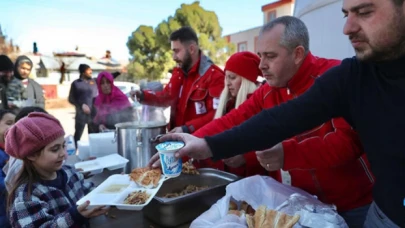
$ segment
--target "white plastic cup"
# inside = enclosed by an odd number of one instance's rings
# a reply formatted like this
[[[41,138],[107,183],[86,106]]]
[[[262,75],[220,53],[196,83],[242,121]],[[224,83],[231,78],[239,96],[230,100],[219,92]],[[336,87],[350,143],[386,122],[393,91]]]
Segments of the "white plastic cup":
[[[168,177],[176,177],[180,175],[182,171],[182,160],[181,158],[177,158],[175,157],[175,153],[179,150],[184,147],[184,143],[179,141],[167,141],[157,145],[156,148],[158,151],[160,159],[163,174]]]

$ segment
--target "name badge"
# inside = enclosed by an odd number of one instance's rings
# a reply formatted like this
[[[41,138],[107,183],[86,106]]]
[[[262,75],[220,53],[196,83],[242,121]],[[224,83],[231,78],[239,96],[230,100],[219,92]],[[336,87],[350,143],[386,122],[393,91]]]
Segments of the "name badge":
[[[219,98],[213,98],[213,109],[217,110],[216,109],[218,108],[219,104]]]
[[[206,105],[205,107],[205,102],[203,101],[196,101],[195,104],[196,114],[203,114],[207,112]]]

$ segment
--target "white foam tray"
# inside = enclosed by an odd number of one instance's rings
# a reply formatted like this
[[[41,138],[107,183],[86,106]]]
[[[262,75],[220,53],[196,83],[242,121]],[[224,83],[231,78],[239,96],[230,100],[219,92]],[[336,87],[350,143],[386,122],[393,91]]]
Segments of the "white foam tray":
[[[112,175],[108,178],[95,189],[77,202],[77,206],[81,204],[88,200],[90,201],[89,209],[93,208],[97,206],[114,206],[121,210],[131,210],[138,211],[143,209],[154,197],[162,185],[164,181],[169,179],[163,175],[156,188],[145,188],[136,184],[134,181],[130,180],[130,176],[127,174],[116,174]],[[146,191],[149,196],[148,200],[144,204],[140,205],[134,205],[124,204],[124,201],[129,194],[135,191],[140,191],[138,190]],[[106,192],[109,187],[115,185],[122,185],[122,187],[119,191],[111,192]]]
[[[75,168],[78,169],[82,169],[81,173],[82,172],[90,172],[92,176],[93,175],[98,174],[103,172],[104,168],[106,168],[110,170],[113,170],[125,167],[126,164],[129,160],[117,154],[111,154],[113,155],[109,155],[101,157],[95,158],[97,159],[81,162],[79,162],[75,164]]]

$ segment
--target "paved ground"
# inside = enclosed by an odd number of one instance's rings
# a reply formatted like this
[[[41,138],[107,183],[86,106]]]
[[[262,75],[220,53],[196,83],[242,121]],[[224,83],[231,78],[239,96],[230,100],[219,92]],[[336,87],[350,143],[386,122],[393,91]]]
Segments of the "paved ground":
[[[54,116],[61,122],[64,129],[67,135],[69,134],[74,135],[75,129],[74,124],[75,126],[75,119],[74,121],[75,112],[75,108],[73,107],[67,107],[69,108],[53,109],[48,109],[47,111]],[[88,141],[88,140],[87,125],[82,136],[81,140]]]

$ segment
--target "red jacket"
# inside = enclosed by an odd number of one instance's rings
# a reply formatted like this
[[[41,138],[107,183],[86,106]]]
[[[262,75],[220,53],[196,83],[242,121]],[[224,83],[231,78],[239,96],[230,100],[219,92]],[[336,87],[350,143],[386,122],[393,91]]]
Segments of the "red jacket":
[[[220,94],[224,87],[224,73],[220,68],[213,64],[211,60],[203,54],[199,60],[190,70],[186,76],[181,68],[174,68],[170,81],[165,87],[163,91],[155,93],[144,91],[144,94],[142,102],[144,104],[158,106],[171,106],[171,114],[169,130],[173,129],[174,127],[185,126],[187,127],[189,132],[191,133],[200,128],[212,120],[215,114],[216,109],[214,99],[219,99]]]
[[[222,160],[214,162],[210,159],[200,160],[198,162],[194,162],[194,164],[197,168],[201,168],[208,167],[217,169],[232,173],[242,177],[247,177],[257,175],[264,175],[267,173],[275,179],[281,180],[281,176],[279,172],[275,171],[276,172],[267,172],[262,166],[258,165],[257,157],[255,151],[243,154],[246,162],[243,166],[235,168],[227,166]],[[234,109],[235,109],[235,100],[228,100],[226,107],[226,113],[228,113]],[[205,135],[199,135],[205,131],[197,130],[194,135],[199,137],[203,137]],[[182,158],[187,162],[188,158]],[[249,94],[248,97],[249,98],[252,94]]]
[[[323,202],[336,205],[339,211],[345,211],[370,204],[372,200],[372,189],[374,178],[369,169],[369,164],[356,133],[341,117],[327,122],[312,130],[282,142],[284,150],[284,170],[289,171],[292,185],[317,196]],[[264,109],[273,107],[301,95],[312,86],[316,78],[330,68],[340,63],[341,61],[318,58],[309,53],[298,71],[290,81],[287,88],[272,88],[267,84],[262,86],[246,101],[236,109],[220,119],[215,120],[193,134],[200,137],[216,134],[240,124]],[[249,167],[260,166],[257,159],[253,160]]]

